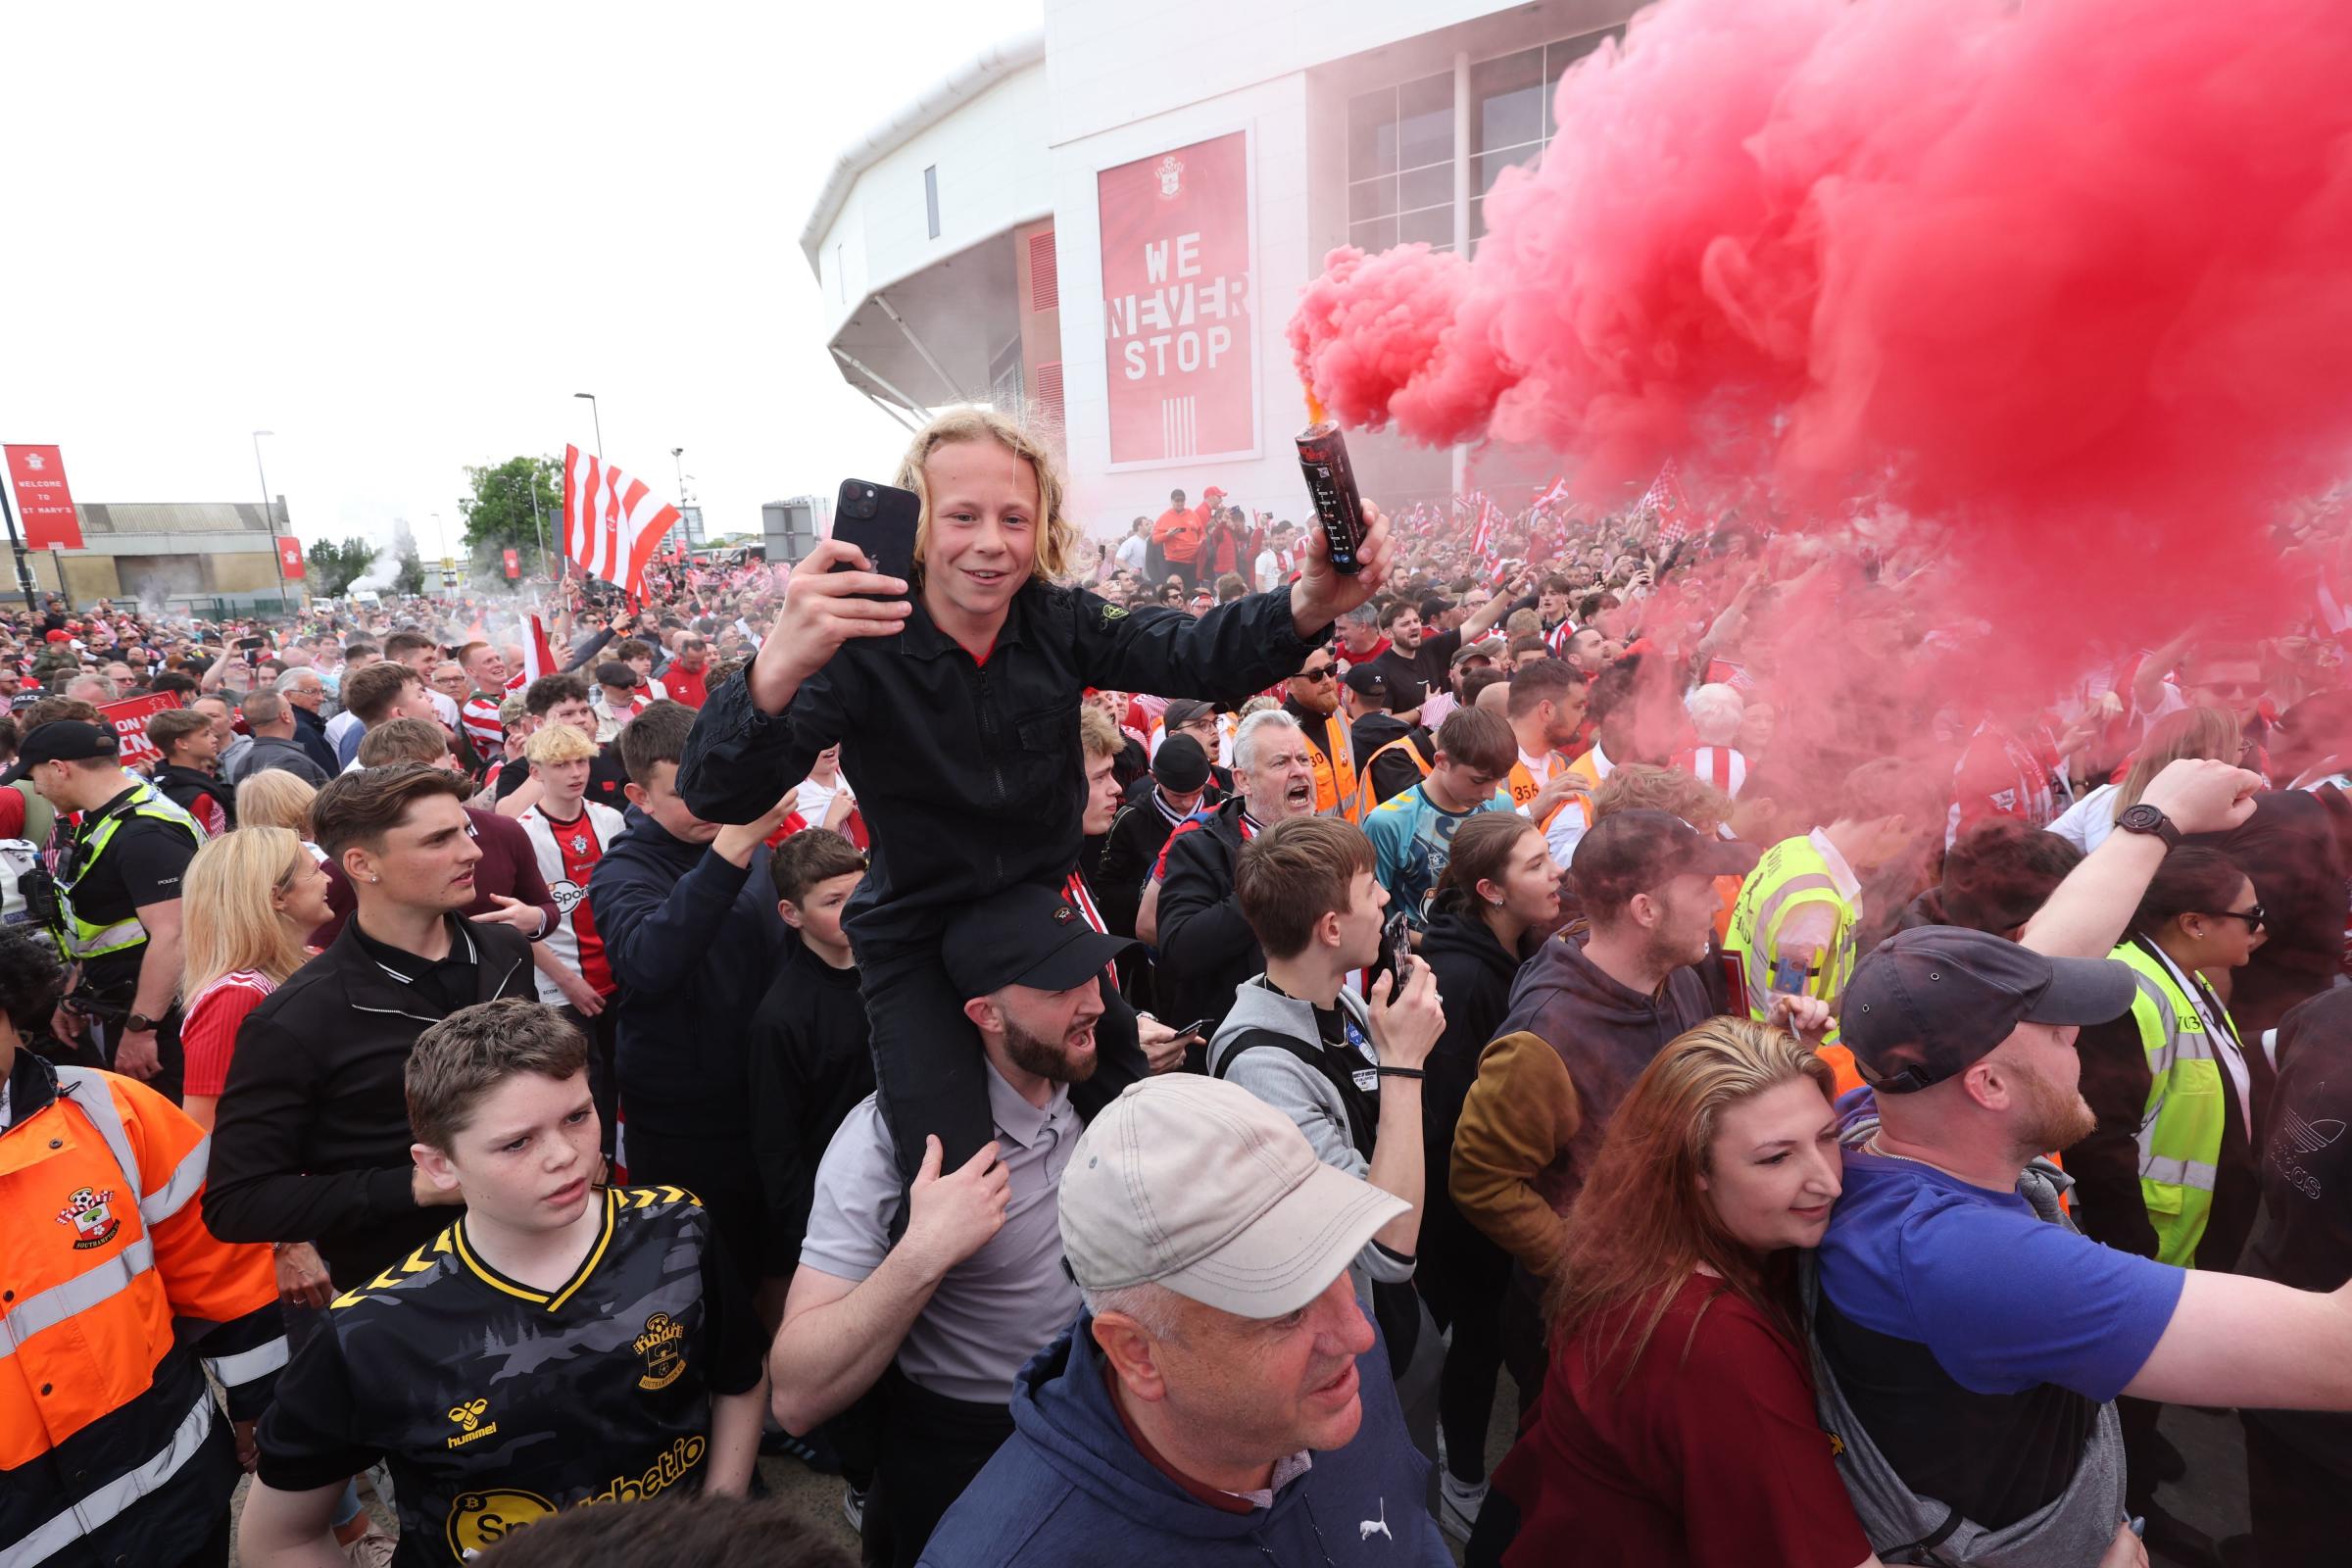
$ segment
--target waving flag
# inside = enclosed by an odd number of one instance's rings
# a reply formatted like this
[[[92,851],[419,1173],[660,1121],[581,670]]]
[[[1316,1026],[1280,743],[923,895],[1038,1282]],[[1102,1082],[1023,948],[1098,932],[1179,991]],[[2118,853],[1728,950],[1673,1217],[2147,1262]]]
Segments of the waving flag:
[[[540,615],[535,611],[528,615],[529,640],[524,646],[524,660],[521,667],[510,673],[505,689],[511,693],[521,693],[540,676],[557,672],[562,668],[551,650],[546,629]]]
[[[1693,519],[1690,505],[1680,486],[1676,460],[1669,458],[1638,505],[1638,510],[1650,510],[1658,519],[1657,544],[1664,545],[1679,541],[1689,533]]]
[[[566,558],[588,575],[612,581],[632,597],[642,593],[644,572],[668,530],[682,519],[677,508],[659,499],[646,484],[573,446],[567,446],[564,472],[564,548]]]
[[[1564,474],[1554,478],[1537,498],[1535,505],[1539,507],[1549,507],[1563,503],[1569,499],[1570,489]]]

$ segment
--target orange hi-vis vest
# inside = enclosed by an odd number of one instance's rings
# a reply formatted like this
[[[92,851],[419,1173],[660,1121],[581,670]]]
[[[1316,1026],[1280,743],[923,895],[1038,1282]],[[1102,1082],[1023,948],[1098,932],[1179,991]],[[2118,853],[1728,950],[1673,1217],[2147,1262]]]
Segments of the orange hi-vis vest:
[[[1544,781],[1538,781],[1523,761],[1513,760],[1507,779],[1507,786],[1514,808],[1525,809],[1541,791]],[[1571,796],[1556,803],[1536,824],[1547,829],[1553,817],[1575,797]],[[1588,828],[1590,822],[1588,809]]]
[[[1380,747],[1362,762],[1359,772],[1360,783],[1356,792],[1354,808],[1348,815],[1348,819],[1359,824],[1380,802],[1374,795],[1373,765],[1381,757],[1400,749],[1413,762],[1421,778],[1426,779],[1432,771],[1431,765],[1413,743],[1413,736],[1409,733]]]
[[[73,1560],[148,1563],[178,1561],[225,1510],[237,1471],[226,1421],[259,1418],[287,1356],[271,1249],[265,1244],[222,1244],[207,1229],[200,1211],[210,1142],[195,1121],[144,1084],[107,1072],[50,1065],[26,1054],[10,1077],[12,1122],[0,1135],[0,1563]],[[226,1389],[229,1416],[222,1418],[205,1369]]]
[[[1358,776],[1352,754],[1351,734],[1348,723],[1336,712],[1323,718],[1326,747],[1313,744],[1311,731],[1308,758],[1314,773],[1317,814],[1342,814],[1348,821],[1360,823],[1362,808],[1358,798]]]

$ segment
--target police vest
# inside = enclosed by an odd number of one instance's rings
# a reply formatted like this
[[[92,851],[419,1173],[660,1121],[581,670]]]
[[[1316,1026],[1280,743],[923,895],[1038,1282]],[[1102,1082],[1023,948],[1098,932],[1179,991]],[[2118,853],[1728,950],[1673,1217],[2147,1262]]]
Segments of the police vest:
[[[1782,841],[1767,851],[1741,886],[1723,946],[1750,1018],[1764,1020],[1774,993],[1815,997],[1835,1006],[1855,965],[1855,910],[1839,893],[1827,860],[1806,836]],[[1828,905],[1835,909],[1835,923],[1827,943],[1810,957],[1783,956],[1779,950],[1781,925],[1791,911],[1808,905]],[[1838,1073],[1840,1091],[1861,1082],[1833,1023],[1820,1052]]]
[[[1348,724],[1336,713],[1323,719],[1327,748],[1309,743],[1308,758],[1314,773],[1317,814],[1339,813],[1351,822],[1360,822],[1361,808],[1358,799],[1358,776],[1352,756],[1351,737]]]
[[[1421,778],[1425,779],[1431,774],[1431,765],[1413,743],[1413,737],[1409,733],[1378,748],[1363,763],[1359,774],[1360,784],[1355,793],[1353,809],[1348,814],[1348,820],[1359,823],[1381,803],[1375,792],[1374,765],[1380,758],[1393,752],[1400,752],[1412,760]]]
[[[67,860],[71,876],[59,876],[61,927],[57,931],[71,960],[76,961],[132,949],[147,941],[147,931],[134,915],[103,926],[90,922],[76,909],[74,894],[97,866],[124,817],[137,816],[174,824],[190,833],[193,846],[201,847],[207,840],[206,832],[186,810],[163,796],[152,783],[141,783],[122,804],[108,809],[94,827],[86,822],[76,831],[73,853]]]
[[[2226,1125],[2235,1106],[2218,1052],[2243,1049],[2226,1010],[2199,980],[2195,982],[2228,1038],[2226,1044],[2215,1039],[2203,1011],[2183,988],[2165,959],[2129,939],[2111,954],[2133,970],[2137,988],[2131,1007],[2152,1079],[2138,1131],[2141,1193],[2158,1241],[2158,1261],[2191,1268],[2210,1217],[2216,1173]]]

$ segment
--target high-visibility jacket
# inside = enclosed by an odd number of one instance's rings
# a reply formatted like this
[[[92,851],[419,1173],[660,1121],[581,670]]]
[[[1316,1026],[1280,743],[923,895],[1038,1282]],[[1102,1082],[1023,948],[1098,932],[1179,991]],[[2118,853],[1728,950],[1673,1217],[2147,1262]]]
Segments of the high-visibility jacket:
[[[221,1243],[206,1227],[200,1210],[210,1140],[185,1113],[138,1081],[91,1069],[53,1066],[25,1051],[10,1077],[10,1125],[0,1133],[0,1562],[50,1567],[178,1562],[205,1541],[226,1510],[238,1474],[234,1446],[203,1374],[205,1368],[226,1389],[229,1420],[258,1419],[287,1354],[270,1248]]]
[[[1348,821],[1360,823],[1363,808],[1358,798],[1358,773],[1353,760],[1350,729],[1345,718],[1336,713],[1322,717],[1325,745],[1315,745],[1310,733],[1308,756],[1315,777],[1317,814],[1342,814]]]
[[[1374,765],[1381,757],[1397,751],[1411,760],[1421,778],[1426,779],[1431,774],[1431,763],[1414,744],[1412,734],[1408,733],[1383,745],[1364,760],[1358,772],[1359,784],[1354,796],[1354,808],[1348,813],[1348,819],[1359,824],[1381,803],[1375,792]]]
[[[135,916],[101,925],[88,920],[74,906],[74,892],[94,870],[124,818],[138,816],[171,823],[190,833],[194,845],[201,848],[208,835],[194,817],[150,783],[141,783],[123,804],[108,810],[94,822],[85,821],[76,831],[74,849],[67,858],[67,873],[58,877],[60,915],[65,924],[57,931],[69,958],[76,961],[139,947],[148,940],[147,933]]]
[[[2158,1261],[2191,1268],[2211,1215],[2214,1187],[2227,1121],[2237,1109],[2219,1054],[2243,1051],[2231,1019],[2201,978],[2191,978],[2226,1037],[2218,1040],[2205,1015],[2165,959],[2135,940],[2127,940],[2110,955],[2132,968],[2137,987],[2132,1007],[2152,1079],[2138,1133],[2141,1191],[2158,1243]]]
[[[1744,881],[1733,910],[1724,946],[1751,1019],[1764,1020],[1774,993],[1818,998],[1835,1008],[1854,968],[1856,909],[1839,891],[1828,861],[1807,835],[1785,840],[1768,849]],[[1809,906],[1830,906],[1835,919],[1827,940],[1808,957],[1781,954],[1781,932],[1790,912]],[[1849,1050],[1840,1044],[1834,1020],[1819,1053],[1838,1073],[1838,1092],[1862,1085]]]
[[[1522,760],[1513,760],[1506,783],[1514,808],[1524,809],[1540,793],[1544,781],[1538,780]],[[1555,803],[1537,822],[1539,826],[1547,828],[1552,820],[1572,797],[1566,797]],[[1588,808],[1588,828],[1590,823]]]

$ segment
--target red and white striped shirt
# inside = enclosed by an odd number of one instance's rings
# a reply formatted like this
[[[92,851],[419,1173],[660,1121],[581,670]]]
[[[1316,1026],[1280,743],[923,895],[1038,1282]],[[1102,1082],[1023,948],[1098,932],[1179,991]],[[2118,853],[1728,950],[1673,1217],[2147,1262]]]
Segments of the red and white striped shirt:
[[[462,727],[479,756],[487,760],[494,760],[503,756],[504,728],[500,718],[501,699],[477,692],[466,700],[461,710]]]
[[[1690,773],[1730,797],[1738,798],[1747,775],[1747,762],[1742,753],[1728,747],[1702,746],[1675,755],[1671,764]]]

